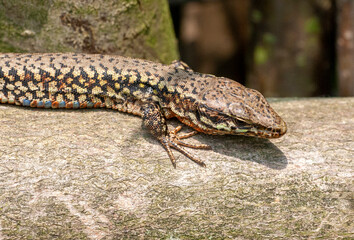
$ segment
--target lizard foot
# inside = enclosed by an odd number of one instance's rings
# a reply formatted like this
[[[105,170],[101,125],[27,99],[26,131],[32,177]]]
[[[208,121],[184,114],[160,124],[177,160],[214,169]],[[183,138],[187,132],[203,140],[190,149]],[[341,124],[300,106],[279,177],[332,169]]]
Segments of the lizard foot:
[[[176,134],[181,130],[181,126],[177,126],[174,130],[170,131],[168,135],[160,139],[160,141],[167,152],[174,168],[176,168],[176,161],[174,156],[171,150],[171,147],[180,152],[187,157],[199,165],[203,167],[206,167],[205,163],[188,152],[183,148],[181,146],[197,149],[210,149],[212,148],[208,145],[202,144],[194,144],[186,143],[182,141],[179,140],[188,138],[197,134],[199,132],[193,131],[185,134],[179,135]]]
[[[184,139],[185,139],[193,136],[199,133],[196,131],[192,131],[188,133],[177,135],[177,134],[182,128],[180,125],[173,130],[169,132],[169,134],[173,141],[179,145],[191,148],[198,149],[203,149],[210,150],[211,148],[211,146],[204,144],[190,144],[179,140]]]

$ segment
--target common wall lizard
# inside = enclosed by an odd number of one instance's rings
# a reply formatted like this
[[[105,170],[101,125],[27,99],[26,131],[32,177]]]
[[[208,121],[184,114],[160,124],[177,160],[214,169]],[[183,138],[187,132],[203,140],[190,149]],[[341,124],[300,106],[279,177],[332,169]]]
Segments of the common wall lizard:
[[[198,132],[209,134],[232,134],[254,136],[266,138],[278,138],[287,132],[286,124],[258,91],[247,88],[230,79],[195,72],[184,63],[180,61],[175,61],[169,65],[165,65],[145,60],[117,56],[103,55],[79,54],[74,53],[18,54],[0,54],[0,102],[25,106],[41,108],[66,108],[73,109],[106,107],[133,114],[142,117],[143,123],[165,148],[174,167],[176,167],[176,161],[170,148],[174,148],[201,166],[205,166],[204,162],[195,157],[184,149],[184,147],[206,149],[210,149],[208,145],[197,145],[186,143],[181,140],[194,135]],[[186,134],[177,134],[181,127],[168,131],[165,119],[175,117],[181,122],[197,130]]]

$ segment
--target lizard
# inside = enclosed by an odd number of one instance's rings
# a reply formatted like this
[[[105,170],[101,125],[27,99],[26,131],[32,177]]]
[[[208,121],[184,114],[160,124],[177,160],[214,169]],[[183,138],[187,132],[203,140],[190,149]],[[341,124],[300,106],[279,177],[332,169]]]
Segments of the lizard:
[[[162,145],[167,152],[172,164],[176,169],[176,160],[171,149],[175,149],[193,161],[202,166],[207,166],[204,162],[187,151],[185,148],[206,149],[212,149],[209,145],[188,143],[183,140],[195,135],[199,132],[214,135],[223,135],[227,134],[253,136],[265,138],[279,138],[287,132],[287,125],[273,109],[261,93],[256,90],[248,88],[233,80],[227,78],[195,72],[185,63],[177,60],[168,65],[141,59],[110,55],[70,53],[1,53],[0,58],[0,103],[13,104],[23,106],[42,108],[65,108],[70,109],[93,108],[109,108],[136,115],[142,118],[143,124]],[[194,129],[192,132],[180,134],[181,126],[169,131],[165,120],[176,117],[180,122]]]

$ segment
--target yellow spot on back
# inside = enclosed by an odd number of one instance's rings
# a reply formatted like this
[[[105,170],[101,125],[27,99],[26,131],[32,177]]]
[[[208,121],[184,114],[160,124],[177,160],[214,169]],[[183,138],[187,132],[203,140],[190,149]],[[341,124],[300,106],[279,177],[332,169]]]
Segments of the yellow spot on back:
[[[89,78],[92,78],[90,79],[94,78],[95,72],[90,70],[87,70],[86,72]]]
[[[158,102],[160,100],[158,96],[154,95],[153,94],[152,99],[153,101]]]
[[[25,74],[24,70],[20,68],[17,69],[17,74],[21,77],[23,77]]]
[[[61,68],[62,75],[63,73],[64,75],[70,72],[71,70],[71,68]],[[39,73],[39,72],[38,71],[38,73]]]
[[[6,87],[6,88],[10,90],[14,90],[15,88],[15,86],[11,84],[7,84]]]
[[[129,83],[134,83],[136,81],[137,77],[135,75],[131,75],[129,78]]]
[[[58,90],[56,86],[49,86],[48,91],[52,93],[59,91]]]
[[[177,88],[176,86],[176,89],[178,93],[182,93],[183,92],[182,88],[178,86]]]
[[[123,91],[121,91],[125,94],[129,95],[130,94],[130,90],[127,88],[123,88]]]
[[[171,86],[167,86],[168,93],[169,92],[171,93],[174,92],[174,88]]]
[[[113,88],[109,87],[107,87],[107,92],[108,96],[112,97],[116,95],[116,93]]]
[[[44,93],[43,91],[38,91],[37,90],[36,95],[38,98],[43,98],[45,94]]]
[[[33,91],[36,90],[38,90],[38,86],[36,85],[31,81],[29,81],[28,84],[29,89]]]
[[[106,97],[104,98],[105,102],[107,108],[111,108],[113,104],[112,100],[110,99],[112,98],[108,98]]]
[[[56,97],[56,101],[60,102],[64,100],[64,98],[62,94],[58,94]]]
[[[112,80],[116,81],[117,79],[118,81],[119,75],[114,73],[113,75],[112,73]]]
[[[149,79],[149,83],[153,86],[157,85],[158,83],[158,79],[156,78],[152,78],[154,79]]]
[[[49,68],[48,73],[49,71],[50,76],[55,76],[55,70],[53,68]]]
[[[66,94],[67,99],[71,100],[72,101],[76,100],[75,99],[75,98],[74,94],[70,93]],[[37,95],[38,97],[38,94]]]
[[[23,86],[19,86],[18,89],[24,92],[28,91],[28,88]]]
[[[87,97],[85,97],[87,96],[83,94],[81,95],[80,95],[78,99],[79,99],[79,102],[85,102]]]
[[[102,89],[100,87],[96,86],[92,89],[92,93],[95,95],[101,94],[102,93]]]
[[[74,77],[76,77],[80,75],[80,72],[78,70],[74,70],[72,73]]]
[[[33,98],[33,97],[32,93],[26,92],[26,94],[25,95],[27,99],[32,100]]]
[[[34,78],[36,81],[40,81],[41,80],[41,76],[38,74],[34,74]]]
[[[73,86],[73,90],[74,89],[79,93],[83,94],[81,93],[87,93],[87,89],[81,87],[75,84],[73,84],[72,88]]]
[[[143,83],[148,81],[148,77],[144,75],[142,75],[140,81],[143,82]]]
[[[139,90],[135,91],[133,93],[134,96],[138,96],[137,97],[142,95],[142,92]]]
[[[108,83],[107,82],[106,80],[102,80],[99,82],[102,87],[104,85]]]
[[[87,81],[83,78],[82,77],[80,74],[79,81],[82,85],[83,84],[85,83],[83,82]]]
[[[158,83],[158,88],[161,90],[164,88],[165,84],[166,83],[162,81]]]

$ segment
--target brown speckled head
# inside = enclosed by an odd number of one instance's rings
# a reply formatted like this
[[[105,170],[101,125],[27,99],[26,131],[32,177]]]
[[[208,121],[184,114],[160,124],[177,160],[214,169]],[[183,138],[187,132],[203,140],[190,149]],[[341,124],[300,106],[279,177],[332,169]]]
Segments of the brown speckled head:
[[[255,90],[247,88],[236,82],[229,79],[223,78],[210,77],[208,80],[208,86],[202,91],[198,92],[198,98],[196,116],[192,121],[194,126],[204,132],[211,134],[232,134],[254,136],[269,138],[276,138],[285,134],[287,130],[286,124],[276,112],[272,108],[261,93]]]

